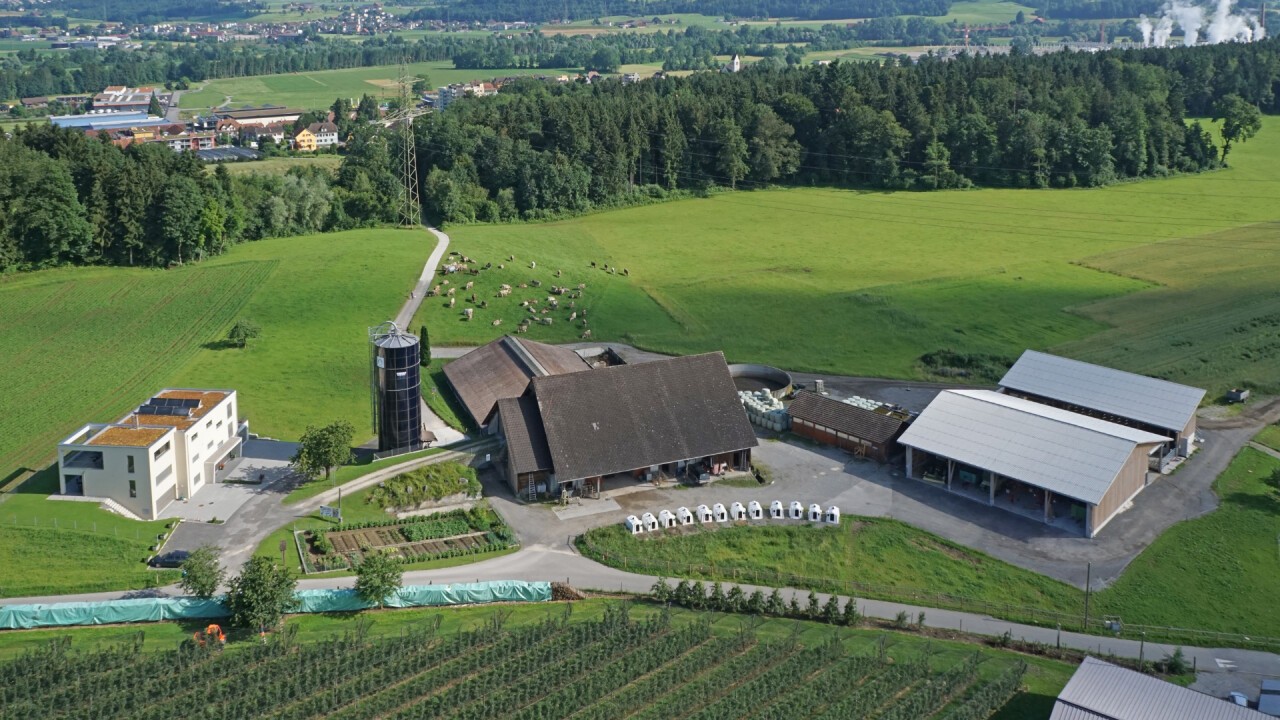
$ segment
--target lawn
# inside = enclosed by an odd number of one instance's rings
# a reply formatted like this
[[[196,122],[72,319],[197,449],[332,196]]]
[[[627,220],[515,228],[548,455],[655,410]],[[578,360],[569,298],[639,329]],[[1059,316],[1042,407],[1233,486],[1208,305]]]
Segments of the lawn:
[[[1077,613],[1083,606],[1083,593],[1069,585],[1017,567],[892,519],[845,517],[840,527],[781,526],[737,527],[707,530],[697,528],[691,533],[668,537],[633,537],[618,524],[587,532],[580,547],[587,555],[612,566],[674,577],[690,576],[680,568],[694,562],[700,566],[691,575],[714,579],[740,578],[752,584],[753,573],[762,574],[761,584],[848,591],[849,583],[888,589],[900,594],[947,594],[993,603]]]
[[[1219,509],[1203,517],[1186,521],[1169,529],[1133,561],[1113,586],[1095,595],[1097,613],[1117,615],[1127,622],[1206,629],[1280,638],[1280,615],[1274,611],[1275,599],[1280,592],[1280,575],[1275,571],[1280,533],[1280,490],[1273,475],[1280,471],[1280,461],[1254,449],[1244,448],[1213,486],[1222,503]]]
[[[96,504],[46,500],[47,495],[58,491],[57,470],[48,469],[32,477],[13,492],[6,493],[0,507],[0,587],[0,598],[146,588],[175,582],[179,576],[176,571],[153,572],[143,563],[152,553],[148,548],[157,542],[157,535],[166,531],[165,522],[137,522],[100,509]]]
[[[710,640],[729,640],[746,631],[759,643],[783,643],[792,640],[809,649],[835,639],[848,657],[873,656],[883,647],[890,667],[926,657],[933,672],[948,671],[978,652],[977,680],[990,681],[1020,661],[1029,664],[1022,691],[995,717],[1001,720],[1043,720],[1049,716],[1053,700],[1075,669],[1068,663],[1030,657],[968,643],[927,638],[905,633],[836,627],[808,621],[769,619],[747,625],[744,616],[672,610],[670,620],[673,630],[691,630],[694,624],[706,622]],[[364,644],[393,641],[407,631],[438,624],[437,635],[482,629],[500,614],[505,631],[530,629],[553,617],[565,617],[571,609],[571,627],[600,620],[613,601],[591,600],[571,604],[542,604],[399,610],[345,614],[293,616],[286,623],[296,630],[294,654],[315,654],[314,643],[337,639],[344,633],[361,633]],[[137,628],[112,627],[54,631],[43,630],[0,633],[0,658],[15,659],[25,650],[37,649],[55,637],[70,637],[73,653],[137,640]],[[699,659],[674,651],[664,662],[675,676],[674,694],[720,669],[737,651]],[[199,628],[194,624],[159,623],[147,626],[137,662],[147,662],[156,654],[172,650]],[[251,698],[259,685],[289,682],[294,691],[306,684],[308,689],[277,701],[281,707],[311,693],[356,679],[359,669],[352,675],[332,678],[311,674],[292,679],[267,675],[253,680],[254,690],[244,690]],[[245,663],[241,654],[254,650],[257,639],[233,634],[224,657],[198,665],[205,677],[216,678]],[[380,682],[362,684],[356,693],[343,695],[346,702],[394,687],[395,672],[417,674],[433,664],[400,663],[401,671],[386,666]],[[633,623],[657,618],[662,609],[650,603],[631,604],[628,615]],[[466,672],[484,674],[504,662],[500,656],[489,662],[465,663]],[[569,654],[591,649],[592,641],[573,646],[571,637],[552,636]],[[212,706],[241,699],[238,695],[222,695],[211,692],[198,694]],[[772,659],[754,667],[762,671],[782,661],[788,653],[775,650],[757,653]],[[622,683],[648,682],[648,673],[606,675]],[[581,674],[551,672],[555,683],[575,681]],[[185,670],[175,664],[175,681],[185,688]],[[501,708],[505,712],[538,698],[540,694]],[[646,703],[646,714],[659,710],[662,702]],[[144,702],[170,701],[171,694],[161,694]],[[698,667],[679,672],[687,661],[698,661]],[[782,697],[771,692],[761,708]],[[594,695],[578,695],[579,702],[592,702]],[[804,684],[793,680],[785,689],[793,690]],[[899,694],[885,699],[891,704],[899,700]],[[639,642],[630,655],[643,650]]]
[[[795,189],[742,192],[613,211],[542,224],[449,227],[456,249],[496,268],[481,274],[477,293],[490,303],[471,324],[436,300],[426,302],[413,326],[428,320],[435,344],[477,344],[507,331],[526,314],[517,304],[546,294],[520,288],[505,300],[494,297],[499,283],[588,284],[578,307],[588,307],[593,340],[622,340],[675,354],[722,349],[732,361],[764,362],[798,370],[926,379],[919,357],[943,348],[1012,357],[1031,346],[1209,387],[1212,393],[1246,381],[1280,389],[1280,297],[1271,290],[1280,260],[1273,241],[1280,180],[1270,169],[1280,157],[1280,118],[1266,118],[1260,136],[1234,150],[1230,170],[1084,190],[981,190],[922,193]],[[568,341],[582,334],[560,311],[553,326],[534,325],[527,334],[535,340]],[[619,268],[614,276],[590,266],[591,261]],[[513,253],[518,259],[499,272],[495,265]]]
[[[945,23],[953,21],[975,25],[1007,24],[1013,22],[1018,12],[1022,11],[1028,21],[1036,17],[1035,8],[1006,0],[960,0],[953,3],[948,14],[940,18],[930,18],[937,21]]]
[[[1280,451],[1280,425],[1271,425],[1264,428],[1255,436],[1254,441],[1278,451]]]
[[[201,89],[183,93],[179,105],[185,109],[206,108],[222,105],[229,95],[233,106],[275,104],[308,109],[329,108],[338,97],[358,99],[365,93],[385,99],[397,96],[398,65],[392,65],[301,73],[287,73],[212,80],[206,81]],[[435,86],[500,76],[539,74],[554,76],[566,71],[552,69],[455,70],[449,60],[410,64],[407,68],[410,74],[426,73]]]
[[[451,360],[447,359],[434,359],[431,366],[422,370],[421,377],[422,384],[421,391],[429,408],[449,426],[465,434],[474,432],[476,429],[470,421],[467,412],[450,387],[443,371],[444,366]]]
[[[323,476],[303,484],[292,491],[284,498],[283,504],[294,504],[313,497],[338,486],[346,484],[366,475],[392,466],[443,452],[444,448],[431,448],[379,460],[374,460],[371,454],[365,454],[358,457],[355,463],[338,467],[328,481]]]

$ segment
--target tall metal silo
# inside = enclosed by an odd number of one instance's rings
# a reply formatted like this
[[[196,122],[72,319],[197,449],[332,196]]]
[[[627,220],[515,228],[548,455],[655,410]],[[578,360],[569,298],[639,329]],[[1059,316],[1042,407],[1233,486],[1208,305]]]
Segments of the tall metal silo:
[[[416,449],[421,446],[422,436],[420,377],[420,342],[417,336],[399,329],[394,322],[389,321],[370,329],[371,351],[371,384],[373,424],[379,440],[379,450]]]

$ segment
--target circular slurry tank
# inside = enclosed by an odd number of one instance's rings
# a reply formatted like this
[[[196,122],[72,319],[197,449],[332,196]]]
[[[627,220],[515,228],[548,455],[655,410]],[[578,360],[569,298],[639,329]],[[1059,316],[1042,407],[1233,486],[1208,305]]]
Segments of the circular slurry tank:
[[[789,394],[792,390],[792,379],[790,374],[785,371],[775,367],[755,364],[730,364],[728,368],[735,385],[739,391],[751,391],[768,390],[774,397],[781,398]]]

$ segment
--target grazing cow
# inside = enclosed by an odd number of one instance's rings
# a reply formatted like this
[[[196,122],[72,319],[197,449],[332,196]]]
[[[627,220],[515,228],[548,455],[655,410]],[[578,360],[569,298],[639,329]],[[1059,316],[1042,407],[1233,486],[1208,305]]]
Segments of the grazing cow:
[[[535,270],[537,266],[536,261],[531,261],[530,264],[530,268]]]
[[[591,338],[591,330],[587,329],[589,330],[586,330],[581,334],[580,339],[587,339]]]
[[[474,281],[468,281],[463,289],[467,290],[471,290],[472,289],[474,285]]]
[[[455,295],[456,287],[452,288],[450,288],[447,293],[447,295],[451,297]]]
[[[571,313],[568,319],[569,322],[573,322],[577,318],[577,314],[578,313],[575,312]]]
[[[529,284],[525,283],[521,283],[518,287],[522,289],[527,288]]]
[[[624,267],[623,272],[624,276],[629,276],[629,269],[625,268]]]
[[[453,308],[455,306],[456,298],[451,297],[449,300],[448,306],[449,308]]]
[[[508,261],[514,261],[514,256],[509,254]]]
[[[505,269],[505,265],[503,264],[499,264],[498,267],[498,269]]]
[[[471,308],[467,308],[463,310],[465,319],[469,321],[473,319],[473,314],[474,310]]]
[[[560,278],[562,273],[558,268],[555,273],[555,277]]]
[[[486,263],[483,269],[487,270],[492,268],[493,267],[493,263],[491,262],[487,262],[489,263]]]
[[[590,266],[593,268],[597,267],[597,265],[596,261],[591,261]]]
[[[499,318],[492,321],[492,326],[498,326],[502,324],[502,320],[503,319]]]
[[[479,307],[482,309],[486,309],[487,307],[487,300],[482,300],[480,303]]]
[[[587,287],[585,283],[580,283],[576,286],[578,290],[583,290]]]

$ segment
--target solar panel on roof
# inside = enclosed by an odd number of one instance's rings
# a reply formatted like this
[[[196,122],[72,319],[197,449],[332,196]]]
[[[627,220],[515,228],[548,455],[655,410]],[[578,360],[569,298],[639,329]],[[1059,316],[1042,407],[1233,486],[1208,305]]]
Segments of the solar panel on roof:
[[[190,415],[190,408],[162,406],[153,404],[147,404],[139,407],[137,411],[138,415],[160,415],[185,417]]]

